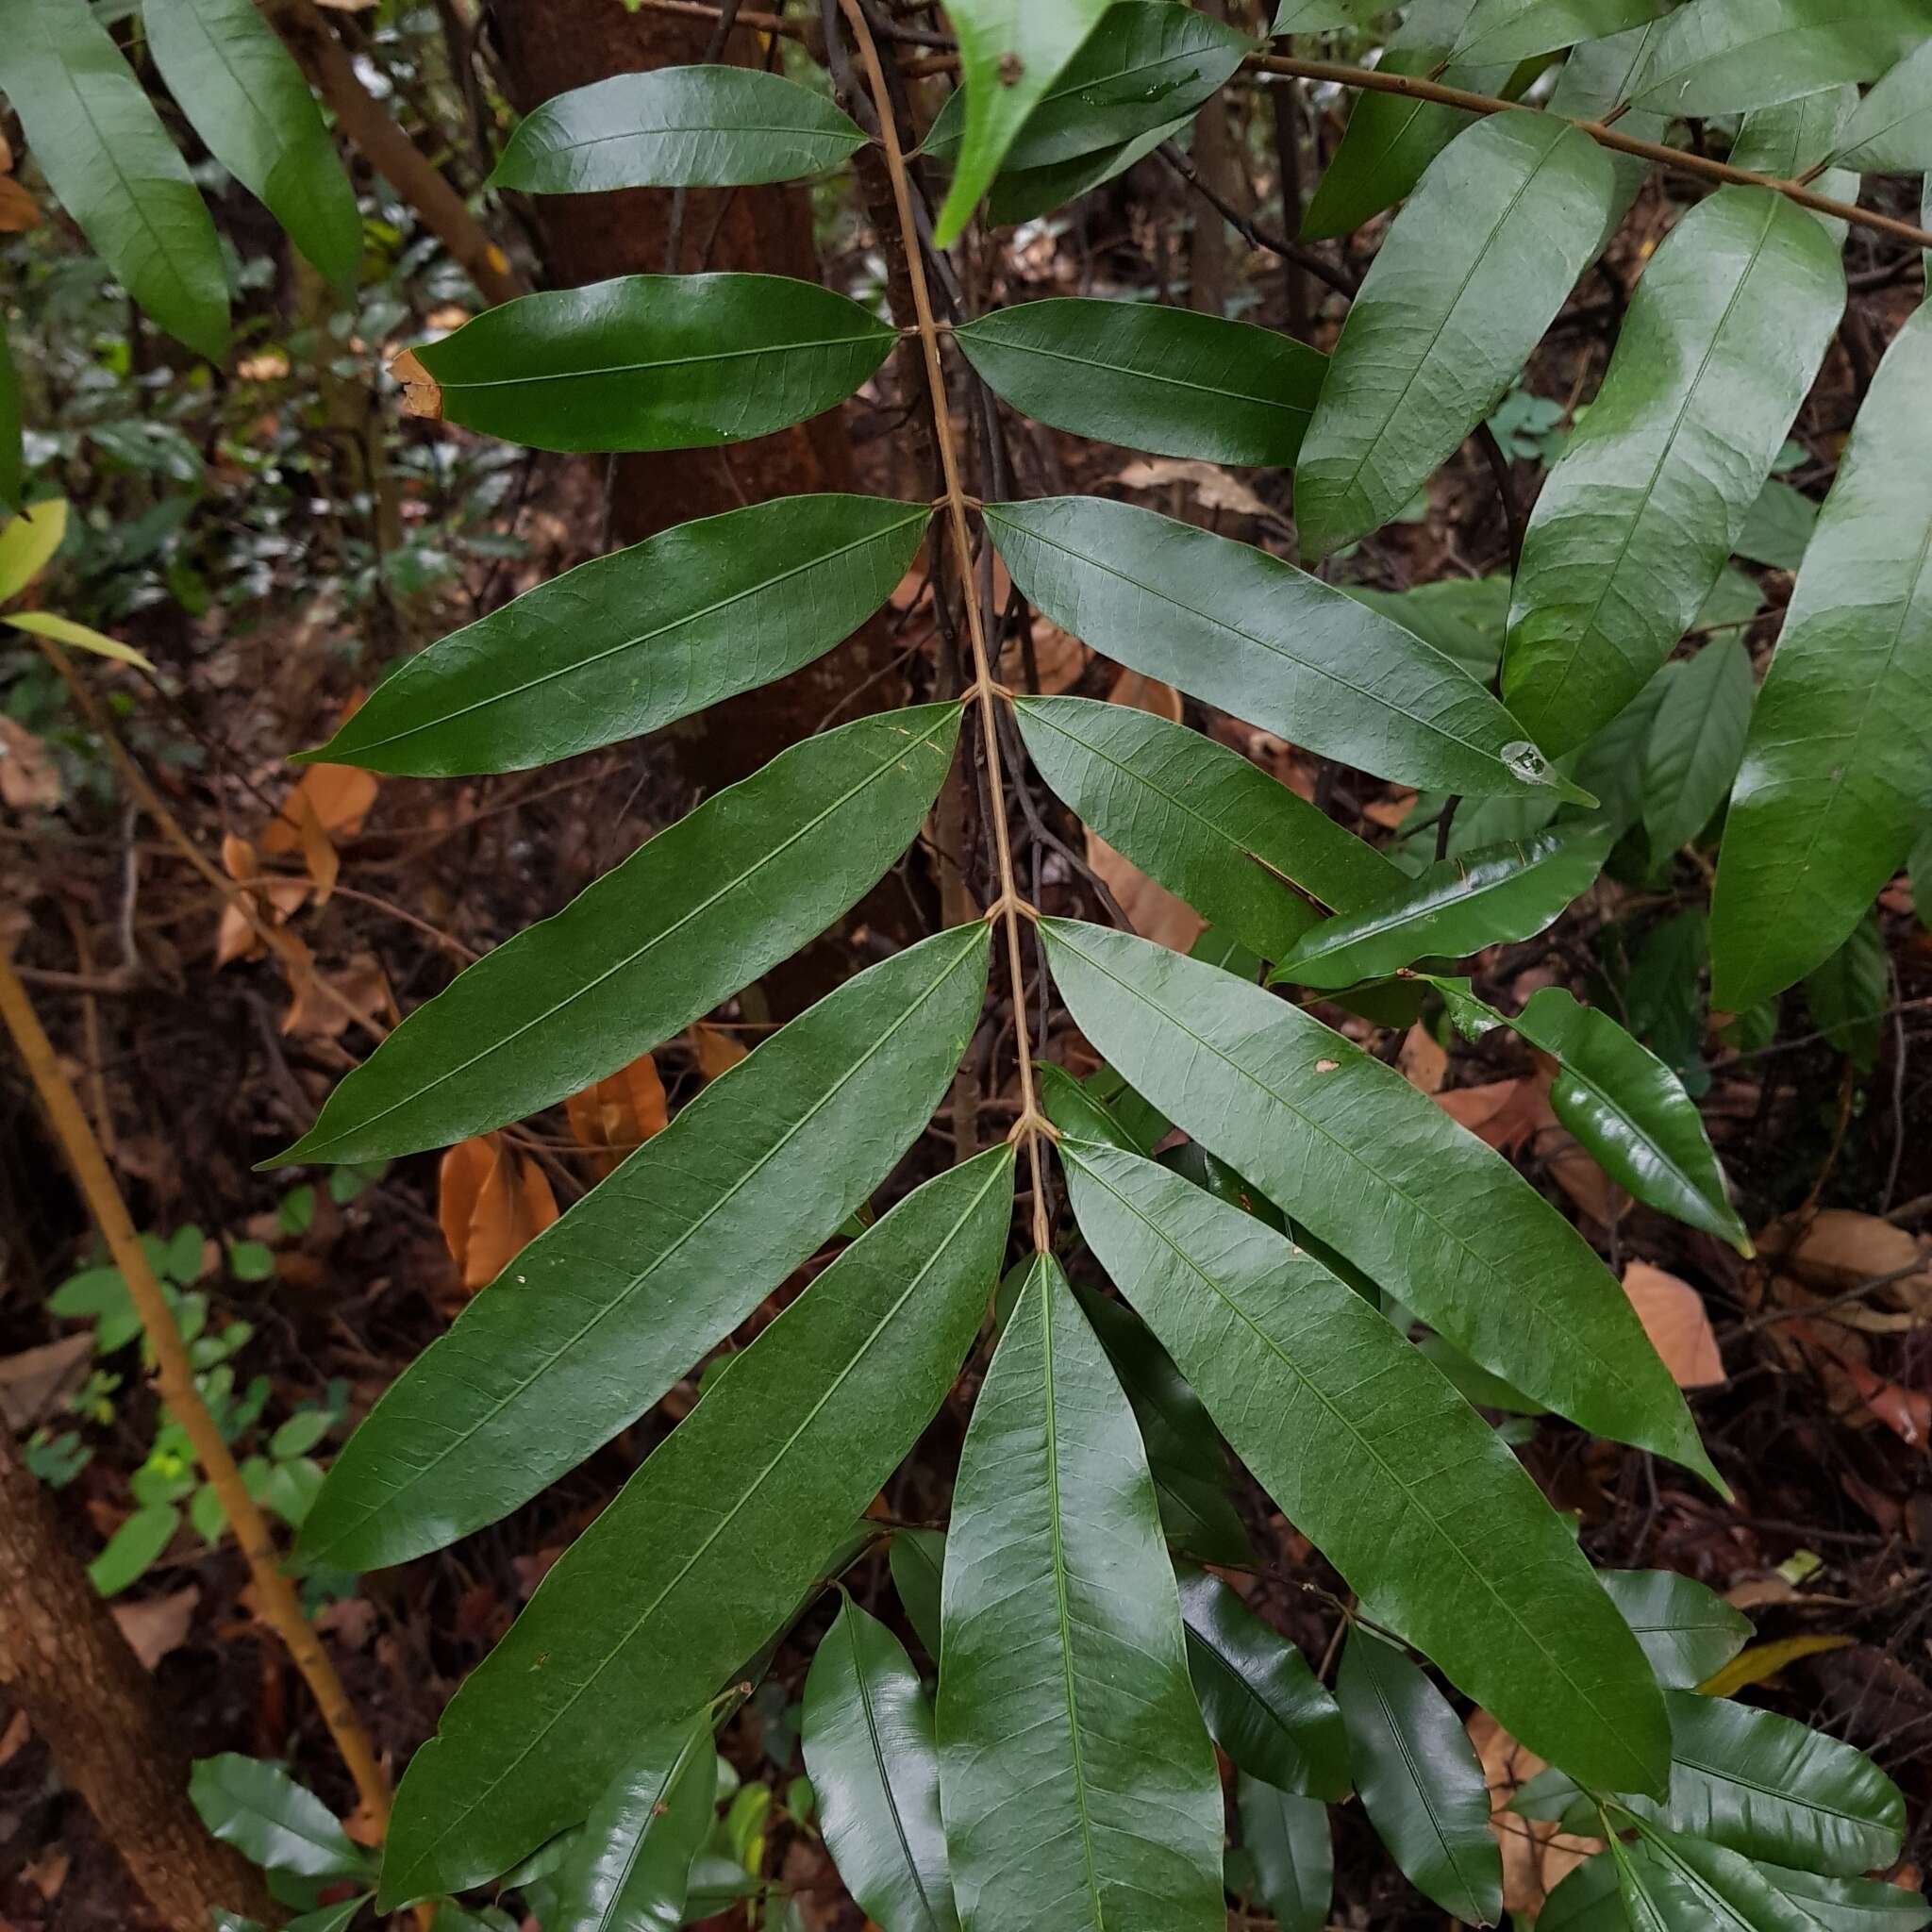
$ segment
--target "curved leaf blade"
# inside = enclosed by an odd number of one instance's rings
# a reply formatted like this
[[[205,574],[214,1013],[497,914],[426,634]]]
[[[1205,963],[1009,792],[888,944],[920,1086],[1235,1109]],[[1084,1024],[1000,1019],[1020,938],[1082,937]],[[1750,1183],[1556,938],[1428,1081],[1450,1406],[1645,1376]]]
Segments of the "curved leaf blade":
[[[437,1737],[412,1758],[400,1787],[383,1869],[380,1909],[482,1882],[585,1813],[641,1730],[690,1715],[782,1624],[943,1400],[973,1337],[995,1275],[1010,1216],[1012,1154],[1002,1146],[924,1185],[851,1246],[750,1345],[553,1569],[508,1635],[445,1707]]]
[[[1328,358],[1289,336],[1249,324],[1149,303],[1058,297],[994,310],[956,328],[953,337],[979,375],[1015,409],[1058,429],[1159,455],[1227,464],[1292,466],[1323,385]]]
[[[362,253],[362,226],[356,197],[317,104],[293,57],[251,0],[142,0],[142,18],[157,68],[212,154],[272,213],[320,273],[339,289],[354,287]]]
[[[1323,1932],[1328,1923],[1334,1879],[1333,1842],[1327,1810],[1324,1804],[1278,1790],[1243,1773],[1238,1782],[1237,1805],[1241,1825],[1241,1844],[1255,1866],[1261,1893],[1281,1932]]]
[[[1454,46],[1455,58],[1471,60],[1519,61],[1588,42],[1601,40],[1641,27],[1669,14],[1677,0],[1477,0]]]
[[[1549,1096],[1557,1116],[1618,1184],[1646,1205],[1727,1242],[1748,1257],[1753,1251],[1748,1235],[1730,1202],[1723,1172],[1693,1101],[1670,1068],[1601,1008],[1581,1007],[1565,989],[1546,988],[1534,994],[1511,1027],[1561,1064]]]
[[[19,116],[35,159],[65,209],[137,303],[167,332],[212,361],[222,360],[228,343],[228,293],[220,244],[208,211],[142,86],[85,0],[33,0],[8,8],[7,31],[0,35],[0,88]]]
[[[932,1660],[937,1663],[941,1652],[940,1600],[945,1551],[945,1534],[939,1530],[901,1530],[892,1535],[888,1558],[893,1584],[908,1619]]]
[[[1932,1922],[1932,1907],[1922,1894],[1890,1883],[1862,1879],[1827,1878],[1758,1861],[1757,1871],[1777,1890],[1828,1932],[1918,1932]]]
[[[1324,922],[1307,932],[1284,958],[1273,979],[1335,990],[1391,974],[1428,955],[1461,958],[1494,944],[1527,939],[1550,926],[1595,881],[1614,841],[1610,827],[1589,826],[1541,834],[1519,843],[1491,847],[1429,866],[1416,878],[1358,911]]]
[[[155,670],[152,660],[140,651],[82,624],[54,613],[40,611],[13,611],[3,620],[10,628],[150,672]]]
[[[941,1795],[960,1921],[972,1932],[1060,1932],[1074,1920],[1118,1932],[1219,1932],[1224,1921],[1221,1881],[1222,1801],[1211,1751],[1189,1681],[1178,1603],[1138,1430],[1126,1401],[1057,1262],[1043,1256],[1032,1267],[976,1402],[959,1463],[942,1594],[944,1658],[939,1695]]]
[[[565,572],[421,652],[382,681],[328,742],[304,757],[394,774],[444,776],[525,770],[652,731],[809,664],[856,631],[886,602],[917,553],[931,513],[925,506],[829,492],[784,498],[687,523]]]
[[[880,1932],[952,1932],[958,1923],[953,1903],[939,1795],[938,1757],[933,1715],[909,1657],[890,1631],[848,1597],[817,1649],[804,1690],[803,1748],[827,1849],[848,1890]]]
[[[1879,79],[1856,108],[1833,158],[1840,165],[1862,173],[1911,173],[1932,168],[1932,38],[1928,40]]]
[[[569,193],[655,187],[730,187],[789,180],[824,172],[843,162],[866,141],[861,129],[823,94],[781,75],[729,65],[691,65],[620,74],[552,97],[525,117],[507,142],[491,176],[491,186],[534,193]]]
[[[1669,1751],[1660,1697],[1639,1646],[1561,1524],[1496,1435],[1368,1303],[1284,1237],[1139,1158],[1090,1143],[1062,1142],[1076,1217],[1094,1255],[1164,1342],[1257,1479],[1363,1596],[1367,1613],[1420,1648],[1530,1747],[1607,1786],[1661,1790]]]
[[[1635,699],[1693,621],[1735,544],[1837,327],[1846,298],[1840,258],[1815,218],[1769,190],[1725,188],[1686,214],[1644,270],[1600,394],[1553,470],[1528,524],[1504,662],[1504,699],[1548,752],[1558,755],[1581,743]]]
[[[1503,1873],[1500,1847],[1490,1827],[1490,1801],[1482,1764],[1454,1710],[1427,1677],[1405,1654],[1357,1625],[1349,1634],[1339,1668],[1337,1690],[1364,1808],[1398,1867],[1418,1890],[1456,1919],[1484,1926],[1501,1919]]]
[[[1932,671],[1932,489],[1922,456],[1932,425],[1932,311],[1923,307],[1901,327],[1877,372],[1815,530],[1753,719],[1721,846],[1712,910],[1713,1001],[1726,1011],[1742,1012],[1815,970],[1842,943],[1904,859],[1919,826],[1932,815],[1932,732],[1924,704]]]
[[[1659,1932],[1816,1932],[1816,1922],[1767,1881],[1762,1873],[1743,1857],[1723,1847],[1645,1824],[1636,1841],[1627,1847],[1613,1836],[1609,1850],[1619,1862],[1620,1887],[1634,1927],[1657,1927]]]
[[[1736,638],[1710,642],[1672,679],[1659,703],[1645,749],[1642,787],[1644,824],[1655,865],[1667,865],[1672,856],[1696,840],[1725,801],[1741,763],[1756,689],[1749,653]]]
[[[708,1711],[687,1723],[650,1733],[598,1799],[558,1876],[558,1921],[578,1932],[672,1932],[683,1923],[692,1864],[711,1827],[716,1786],[716,1756]]]
[[[1111,846],[1265,959],[1279,959],[1321,916],[1312,901],[1348,910],[1366,906],[1403,882],[1391,862],[1241,755],[1182,726],[1134,707],[1075,698],[1022,696],[1013,707],[1029,755],[1047,785]]]
[[[1499,114],[1464,130],[1436,158],[1391,227],[1347,315],[1296,470],[1294,505],[1304,553],[1324,557],[1354,541],[1397,515],[1506,392],[1594,255],[1611,211],[1618,180],[1605,151],[1578,129],[1553,116]]]
[[[481,1291],[391,1389],[344,1446],[302,1528],[304,1551],[339,1568],[382,1568],[447,1544],[528,1499],[641,1414],[791,1274],[884,1178],[942,1098],[980,1013],[990,937],[962,927],[924,941],[841,986],[701,1091],[670,1124],[518,1255],[513,1270]]]
[[[1454,660],[1345,594],[1267,553],[1135,507],[1089,497],[1064,497],[985,506],[991,539],[1024,593],[1053,621],[1114,659],[1323,754],[1407,783],[1439,786],[1484,796],[1570,792],[1513,717]]]
[[[956,702],[876,715],[803,741],[660,833],[552,917],[532,925],[460,974],[448,989],[416,1009],[329,1097],[313,1126],[281,1160],[365,1161],[446,1144],[522,1117],[583,1089],[672,1035],[823,931],[870,888],[916,834],[950,763],[961,712]]]
[[[1650,1448],[1716,1481],[1681,1395],[1647,1341],[1624,1294],[1577,1233],[1502,1158],[1459,1128],[1397,1074],[1281,998],[1137,938],[1056,918],[1041,923],[1055,980],[1083,1034],[1158,1108],[1462,1350],[1524,1394],[1601,1434]]]
[[[1626,1915],[1619,1893],[1616,1858],[1607,1853],[1591,1858],[1569,1874],[1549,1892],[1537,1921],[1541,1932],[1632,1932],[1632,1922]]]
[[[348,1838],[336,1818],[320,1800],[277,1765],[237,1754],[225,1754],[195,1761],[190,1780],[191,1800],[211,1835],[234,1846],[255,1863],[270,1871],[286,1872],[312,1879],[366,1878],[371,1869],[371,1855]]]
[[[1751,1622],[1716,1593],[1685,1575],[1664,1571],[1615,1571],[1600,1573],[1600,1579],[1634,1633],[1664,1689],[1690,1689],[1707,1679],[1738,1654],[1754,1633]]]
[[[801,423],[844,401],[875,372],[896,341],[896,331],[846,296],[802,280],[759,274],[718,273],[683,275],[639,275],[519,297],[486,311],[415,356],[440,392],[439,413],[451,423],[534,448],[566,453],[675,450],[734,443]]]

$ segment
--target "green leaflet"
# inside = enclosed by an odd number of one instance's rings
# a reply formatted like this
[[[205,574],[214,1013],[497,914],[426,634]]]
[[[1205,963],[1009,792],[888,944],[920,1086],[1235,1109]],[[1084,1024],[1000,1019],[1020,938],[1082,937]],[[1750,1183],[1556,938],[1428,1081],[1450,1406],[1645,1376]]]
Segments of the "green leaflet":
[[[1746,519],[1734,553],[1737,557],[1788,572],[1798,571],[1816,523],[1819,508],[1793,488],[1774,477],[1765,485]],[[1700,611],[1700,625],[1707,621]]]
[[[340,1454],[302,1531],[304,1551],[341,1568],[380,1568],[448,1543],[528,1499],[642,1413],[812,1253],[887,1174],[941,1099],[979,1015],[990,938],[970,926],[937,935],[842,985],[699,1093],[670,1124],[519,1254],[513,1270],[481,1291],[391,1388]]]
[[[804,1690],[803,1748],[825,1842],[847,1890],[882,1932],[952,1932],[957,1926],[940,1806],[934,1719],[916,1672],[902,1646],[890,1631],[847,1597],[817,1650]]]
[[[805,421],[848,398],[878,368],[897,339],[895,330],[841,294],[801,280],[767,275],[714,274],[624,276],[575,289],[544,291],[504,302],[415,353],[441,393],[434,413],[463,426],[539,449],[564,452],[675,450],[734,443]]]
[[[1062,430],[1162,455],[1228,464],[1292,466],[1327,370],[1327,358],[1291,337],[1245,323],[1140,302],[1065,298],[1033,302],[990,312],[955,329],[955,341],[985,381],[1014,408]],[[1196,20],[1208,17],[1164,5],[1154,10]]]
[[[1255,1866],[1262,1898],[1276,1921],[1277,1932],[1324,1932],[1333,1893],[1333,1845],[1327,1809],[1322,1803],[1283,1791],[1243,1773],[1239,1778],[1237,1798],[1241,1844]]]
[[[1046,167],[1005,171],[995,179],[986,204],[986,220],[994,226],[1008,225],[1033,220],[1063,207],[1143,159],[1163,142],[1189,129],[1194,117],[1191,114],[1160,125],[1132,140]],[[1163,11],[1181,11],[1164,4]]]
[[[284,1922],[283,1932],[342,1932],[375,1896],[370,1891]],[[216,1908],[212,1914],[214,1932],[268,1932],[258,1922]],[[438,1927],[440,1932],[443,1923],[439,1917]]]
[[[1501,656],[1510,594],[1510,578],[1496,575],[1483,578],[1447,578],[1397,592],[1383,591],[1357,585],[1341,586],[1351,597],[1384,615],[1451,658],[1480,683],[1492,680]]]
[[[1490,1827],[1490,1800],[1482,1766],[1457,1713],[1426,1676],[1405,1654],[1357,1624],[1347,1638],[1336,1685],[1364,1808],[1398,1867],[1421,1891],[1456,1919],[1479,1924],[1496,1924],[1502,1912],[1502,1862],[1499,1845]]]
[[[1849,1056],[1857,1071],[1868,1074],[1875,1069],[1890,989],[1890,958],[1875,916],[1869,914],[1859,922],[1842,946],[1804,979],[1804,990],[1813,1022],[1838,1050]]]
[[[1075,1921],[1117,1932],[1222,1932],[1222,1804],[1212,1752],[1189,1682],[1176,1589],[1162,1548],[1155,1497],[1132,1413],[1057,1263],[1043,1256],[1034,1263],[982,1386],[961,1454],[942,1590],[944,1657],[939,1697],[941,1793],[960,1920],[970,1932],[1059,1932]]]
[[[1932,1922],[1932,1908],[1922,1894],[1889,1883],[1864,1879],[1827,1878],[1758,1861],[1757,1868],[1762,1877],[1827,1932],[1918,1932]]]
[[[1611,828],[1587,824],[1434,863],[1412,881],[1404,882],[1364,909],[1322,923],[1304,934],[1271,979],[1334,990],[1395,972],[1428,955],[1460,958],[1494,944],[1526,939],[1545,929],[1595,881],[1614,841]]]
[[[890,1545],[889,1561],[893,1584],[908,1621],[935,1664],[940,1655],[940,1602],[946,1540],[943,1531],[915,1529],[895,1531]]]
[[[1650,46],[1663,27],[1659,19],[1602,40],[1585,42],[1572,48],[1561,67],[1548,103],[1548,110],[1573,120],[1601,120],[1628,102],[1630,83],[1647,58]],[[1638,156],[1611,153],[1611,164],[1617,177],[1617,192],[1601,243],[1606,245],[1635,202],[1652,165]],[[1671,126],[1667,116],[1631,110],[1623,114],[1618,124],[1622,131],[1636,138],[1663,142]]]
[[[1454,48],[1455,58],[1465,60],[1516,61],[1641,27],[1667,15],[1677,0],[1477,0]]]
[[[1406,783],[1444,786],[1476,795],[1573,793],[1509,713],[1451,659],[1340,591],[1260,550],[1131,506],[1085,496],[986,506],[987,529],[1023,592],[1050,618],[1110,658],[1321,753]]]
[[[1714,640],[1680,668],[1663,691],[1646,745],[1642,778],[1643,820],[1655,867],[1665,869],[1680,849],[1694,842],[1726,800],[1741,761],[1755,691],[1750,655],[1740,639]]]
[[[1932,168],[1932,38],[1889,71],[1860,102],[1846,127],[1833,159],[1858,173],[1908,173]]]
[[[730,65],[691,65],[620,74],[548,99],[524,119],[506,144],[491,177],[491,186],[535,193],[576,192],[661,186],[723,187],[787,180],[834,168],[865,142],[862,130],[822,93],[779,75]]]
[[[24,488],[24,455],[18,378],[5,327],[0,325],[0,511],[16,512],[21,503]]]
[[[1341,26],[1365,25],[1380,8],[1379,0],[1281,0],[1269,32],[1274,36],[1314,32]]]
[[[1046,177],[1133,144],[1178,121],[1182,125],[1233,74],[1251,45],[1245,37],[1210,14],[1171,4],[1116,0],[1032,108],[1001,161],[992,218],[1005,221],[996,197],[1017,176]],[[971,92],[957,90],[948,96],[924,144],[924,153],[949,167],[957,162],[965,137]]]
[[[196,1812],[211,1833],[263,1868],[313,1879],[366,1878],[372,1869],[372,1856],[347,1837],[337,1819],[314,1794],[293,1781],[277,1764],[235,1754],[225,1754],[194,1761],[189,1789]]]
[[[211,361],[221,361],[228,344],[228,288],[219,241],[207,208],[142,86],[85,0],[6,0],[0,7],[0,89],[19,116],[36,162],[65,209],[132,297],[162,328]]]
[[[1280,1789],[1331,1802],[1346,1798],[1352,1787],[1348,1744],[1337,1702],[1316,1677],[1300,1651],[1247,1608],[1238,1594],[1218,1577],[1190,1567],[1180,1570],[1178,1577],[1191,1674],[1210,1735],[1240,1769]]]
[[[1528,524],[1504,666],[1504,697],[1540,743],[1554,755],[1580,744],[1639,694],[1693,620],[1732,550],[1841,316],[1846,290],[1839,255],[1814,217],[1769,190],[1727,188],[1692,208],[1677,225],[1641,275],[1602,391],[1552,472]]]
[[[1587,136],[1555,116],[1499,114],[1462,131],[1429,166],[1411,199],[1396,217],[1346,318],[1296,470],[1294,506],[1304,554],[1325,557],[1397,515],[1506,392],[1591,258],[1611,212],[1618,179],[1605,153]]]
[[[1676,11],[1658,38],[1635,92],[1637,106],[1678,117],[1734,113],[1778,104],[1838,83],[1874,79],[1914,49],[1932,29],[1932,10],[1924,0],[1696,0]]]
[[[586,562],[535,588],[414,657],[380,684],[329,742],[304,757],[391,773],[442,776],[527,769],[648,732],[799,669],[840,643],[883,605],[912,561],[930,518],[927,507],[862,496],[831,493],[789,497],[683,524],[628,548]]]
[[[1623,1292],[1575,1230],[1502,1159],[1388,1068],[1281,998],[1136,938],[1058,919],[1041,922],[1054,978],[1082,1032],[1158,1108],[1262,1188],[1284,1209],[1474,1358],[1523,1392],[1601,1434],[1653,1449],[1715,1480],[1681,1396],[1648,1343]]]
[[[953,179],[935,224],[937,245],[950,247],[964,228],[1023,126],[1108,8],[1108,0],[1059,0],[1042,7],[1034,0],[952,0],[946,13],[958,42],[966,122]]]
[[[312,1128],[281,1160],[364,1161],[438,1146],[525,1116],[579,1091],[673,1034],[819,934],[870,888],[916,834],[950,763],[961,712],[957,702],[875,715],[802,741],[660,833],[552,917],[532,925],[460,974],[448,989],[415,1010],[329,1097]]]
[[[1844,84],[1804,94],[1774,107],[1757,109],[1743,118],[1730,157],[1733,165],[1776,177],[1805,179],[1822,194],[1856,203],[1860,186],[1854,172],[1837,167],[1819,172],[1834,152],[1859,97],[1856,86]],[[1849,226],[1845,222],[1812,212],[1837,247],[1842,249]]]
[[[168,87],[217,159],[272,212],[305,256],[338,289],[354,288],[360,263],[363,232],[356,197],[312,93],[293,57],[251,0],[142,0],[142,17],[154,60]]]
[[[1686,1576],[1664,1571],[1613,1571],[1599,1573],[1601,1581],[1636,1636],[1661,1684],[1668,1689],[1691,1689],[1716,1673],[1749,1641],[1754,1630],[1748,1619],[1710,1590]]]
[[[1310,901],[1353,911],[1402,884],[1401,874],[1381,854],[1238,754],[1183,726],[1132,707],[1074,698],[1020,697],[1014,708],[1029,755],[1048,785],[1091,827],[1127,858],[1265,959],[1279,959],[1321,916]]]
[[[1862,1753],[1801,1724],[1758,1708],[1680,1690],[1665,1693],[1674,1740],[1670,1794],[1662,1806],[1633,1798],[1629,1807],[1638,1816],[1744,1855],[1843,1877],[1890,1865],[1901,1855],[1905,1826],[1905,1803],[1895,1785]]]
[[[1364,1597],[1365,1613],[1417,1645],[1524,1743],[1582,1776],[1615,1787],[1662,1788],[1668,1734],[1658,1692],[1639,1646],[1566,1531],[1506,1446],[1376,1310],[1287,1239],[1139,1158],[1087,1142],[1062,1144],[1075,1214],[1094,1255],[1160,1338],[1247,1465],[1289,1517]]]
[[[1774,1887],[1747,1859],[1724,1848],[1645,1824],[1637,1841],[1627,1847],[1613,1837],[1609,1848],[1619,1863],[1620,1888],[1637,1932],[1654,1925],[1661,1932],[1817,1932],[1816,1922]]]
[[[1002,1146],[925,1184],[879,1221],[747,1347],[546,1577],[508,1634],[446,1706],[437,1738],[417,1752],[401,1785],[383,1870],[381,1909],[479,1883],[584,1814],[641,1730],[689,1715],[778,1629],[945,1397],[980,1319],[1010,1219],[1012,1153]]]
[[[708,1711],[700,1710],[692,1719],[648,1732],[596,1802],[559,1874],[558,1922],[577,1932],[673,1932],[684,1922],[691,1869],[711,1828],[717,1780],[716,1757]]]
[[[1550,1891],[1537,1921],[1539,1932],[1632,1932],[1632,1923],[1624,1911],[1619,1895],[1616,1858],[1606,1852],[1577,1867]]]
[[[1562,1064],[1549,1096],[1557,1117],[1613,1179],[1642,1203],[1725,1241],[1748,1257],[1754,1249],[1730,1201],[1723,1174],[1696,1108],[1674,1073],[1602,1008],[1582,1007],[1564,988],[1546,988],[1537,992],[1509,1026]]]
[[[1917,830],[1932,814],[1932,481],[1923,457],[1932,426],[1932,312],[1922,307],[1901,327],[1878,370],[1813,535],[1753,718],[1721,849],[1712,909],[1713,1001],[1725,1011],[1743,1011],[1811,972],[1842,942],[1904,859]]]

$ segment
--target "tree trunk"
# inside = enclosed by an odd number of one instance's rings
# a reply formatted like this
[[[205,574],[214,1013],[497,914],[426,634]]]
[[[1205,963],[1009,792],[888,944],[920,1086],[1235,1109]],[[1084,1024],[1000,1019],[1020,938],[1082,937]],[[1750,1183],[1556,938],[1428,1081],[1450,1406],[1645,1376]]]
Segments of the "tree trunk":
[[[51,1501],[22,1461],[9,1432],[0,1431],[0,1681],[49,1746],[62,1778],[86,1803],[159,1916],[179,1932],[207,1932],[215,1907],[241,1912],[271,1924],[281,1922],[259,1872],[206,1832],[188,1799],[189,1758],[149,1677],[63,1540]]]
[[[620,275],[665,273],[675,225],[677,273],[741,269],[818,281],[809,195],[800,187],[777,186],[675,194],[662,189],[531,198],[554,286],[574,286]],[[609,539],[613,545],[633,543],[680,523],[789,494],[851,490],[856,473],[841,413],[833,411],[791,430],[723,449],[618,456],[610,473]],[[744,777],[837,714],[837,723],[905,702],[905,682],[889,671],[898,647],[876,622],[826,656],[776,683],[714,707],[668,733],[679,775],[690,789],[708,793]],[[708,57],[710,28],[703,20],[627,10],[621,0],[492,0],[491,15],[513,104],[525,114],[555,94],[618,74],[700,61]],[[817,996],[851,970],[850,952],[823,944],[768,982],[779,1018]],[[900,941],[921,932],[903,887],[890,878],[853,916]],[[758,35],[739,30],[719,58],[748,65],[762,61]]]

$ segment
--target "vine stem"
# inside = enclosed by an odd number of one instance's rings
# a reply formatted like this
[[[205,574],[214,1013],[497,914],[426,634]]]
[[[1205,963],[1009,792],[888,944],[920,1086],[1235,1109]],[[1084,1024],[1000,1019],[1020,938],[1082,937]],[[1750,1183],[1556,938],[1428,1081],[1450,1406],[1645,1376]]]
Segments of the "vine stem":
[[[379,1832],[386,1832],[391,1804],[390,1782],[325,1650],[304,1613],[295,1588],[283,1571],[272,1529],[247,1490],[232,1455],[197,1389],[187,1346],[140,1243],[139,1236],[95,1135],[9,958],[0,952],[0,1011],[142,1323],[154,1355],[156,1387],[170,1414],[180,1424],[237,1539],[253,1580],[258,1615],[282,1641],[314,1697],[323,1720],[353,1779],[365,1812]]]
[[[1024,902],[1018,892],[1006,803],[997,706],[1006,691],[994,680],[980,600],[974,592],[974,559],[967,520],[968,496],[960,477],[935,317],[908,175],[890,94],[872,31],[858,0],[840,0],[866,74],[893,195],[929,391],[944,490],[944,512],[964,599],[974,673],[971,693],[979,708],[1000,896],[985,916],[999,919],[1005,928],[1023,1110],[1008,1138],[1024,1145],[1033,1192],[1032,1239],[1038,1253],[1050,1251],[1050,1228],[1040,1141],[1054,1135],[1036,1096],[1020,930]]]

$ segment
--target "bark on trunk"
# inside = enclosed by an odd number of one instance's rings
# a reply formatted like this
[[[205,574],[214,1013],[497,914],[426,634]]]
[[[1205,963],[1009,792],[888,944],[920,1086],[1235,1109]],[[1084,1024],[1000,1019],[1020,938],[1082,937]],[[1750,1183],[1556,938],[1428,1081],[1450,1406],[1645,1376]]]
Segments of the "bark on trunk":
[[[64,1782],[83,1798],[158,1915],[180,1932],[207,1932],[214,1907],[242,1912],[268,1924],[281,1923],[259,1872],[206,1832],[188,1799],[189,1761],[150,1679],[64,1541],[51,1501],[22,1461],[9,1433],[0,1430],[0,1683],[46,1741]]]

